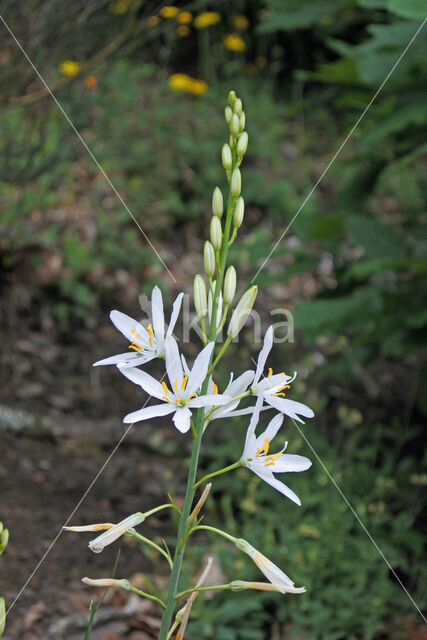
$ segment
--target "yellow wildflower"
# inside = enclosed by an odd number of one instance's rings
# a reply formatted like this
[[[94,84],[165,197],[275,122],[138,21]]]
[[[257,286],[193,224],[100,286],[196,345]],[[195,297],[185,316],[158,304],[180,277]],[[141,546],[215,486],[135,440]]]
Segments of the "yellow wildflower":
[[[74,61],[68,60],[66,60],[59,65],[59,71],[63,74],[70,77],[74,76],[78,74],[80,70],[80,64]]]
[[[237,34],[228,34],[224,39],[225,47],[231,51],[236,52],[242,52],[246,50],[246,45],[243,39]]]
[[[201,29],[217,24],[221,19],[221,15],[217,12],[203,12],[196,17],[194,21],[194,26],[199,29]]]
[[[183,11],[178,14],[177,18],[176,18],[178,23],[183,24],[188,24],[192,22],[193,16],[191,12],[187,11]]]
[[[234,28],[238,30],[246,30],[249,26],[249,20],[246,16],[242,15],[234,15],[236,16],[232,16],[231,21]]]
[[[150,27],[154,27],[158,25],[160,21],[159,17],[155,15],[151,15],[147,20],[147,22]]]
[[[133,3],[132,0],[115,0],[110,6],[110,12],[114,14],[115,15],[122,15],[126,13],[130,8]]]
[[[179,8],[175,6],[171,5],[169,6],[164,6],[160,11],[160,15],[165,18],[175,18],[179,12]]]
[[[169,81],[169,85],[172,90],[177,91],[186,91],[195,95],[200,95],[206,92],[208,87],[206,83],[202,80],[194,79],[189,76],[185,74],[177,73],[170,76]]]
[[[185,37],[189,35],[190,33],[190,29],[188,26],[184,25],[179,25],[176,31],[178,36],[181,37]]]

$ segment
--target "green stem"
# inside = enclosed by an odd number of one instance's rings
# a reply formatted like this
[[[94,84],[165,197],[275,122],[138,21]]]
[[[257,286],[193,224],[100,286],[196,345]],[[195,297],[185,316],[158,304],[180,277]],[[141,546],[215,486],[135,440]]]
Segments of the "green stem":
[[[229,336],[227,336],[226,340],[222,346],[218,354],[210,368],[209,373],[208,371],[208,376],[210,376],[221,358],[227,349],[231,342],[232,338]]]
[[[172,569],[172,561],[170,557],[167,552],[158,545],[149,539],[136,532],[129,534],[129,535],[140,542],[146,544],[151,547],[157,551],[166,558],[171,569]]]
[[[195,490],[202,484],[211,478],[216,476],[221,475],[227,472],[235,469],[241,466],[243,466],[243,464],[240,460],[228,466],[204,476],[195,484],[193,488]]]
[[[164,609],[166,609],[166,605],[164,601],[159,598],[155,596],[142,591],[131,585],[130,585],[129,589],[126,589],[140,596],[151,600],[156,602]]]
[[[176,599],[178,599],[188,594],[190,594],[194,592],[213,591],[218,590],[225,590],[233,588],[231,583],[227,583],[227,584],[218,585],[203,587],[199,587],[191,589],[186,590],[181,592],[176,595]]]
[[[180,621],[176,619],[175,620],[169,631],[167,636],[167,640],[169,640],[180,623]]]
[[[201,530],[207,530],[222,536],[229,540],[235,544],[236,544],[237,540],[239,540],[235,537],[221,530],[211,526],[207,525],[198,525],[192,529],[194,530],[192,531]]]
[[[178,506],[173,503],[168,503],[161,505],[152,509],[149,511],[144,513],[145,517],[146,518],[161,510],[168,508],[173,508],[180,515],[181,512]]]
[[[204,417],[205,412],[204,408],[200,408],[197,413],[195,429],[196,433],[193,443],[185,498],[179,522],[176,546],[166,602],[166,608],[163,614],[158,640],[167,640],[175,606],[175,599],[186,545],[184,540],[187,532],[187,521],[190,513],[195,491],[193,487],[195,483],[202,439],[203,435]],[[222,287],[224,272],[228,251],[228,245],[233,214],[236,198],[234,198],[229,190],[227,213],[221,248],[219,254],[219,262],[212,307],[211,320],[209,330],[209,342],[216,340],[216,323],[220,294]],[[201,388],[201,396],[207,393],[209,378],[208,374]]]

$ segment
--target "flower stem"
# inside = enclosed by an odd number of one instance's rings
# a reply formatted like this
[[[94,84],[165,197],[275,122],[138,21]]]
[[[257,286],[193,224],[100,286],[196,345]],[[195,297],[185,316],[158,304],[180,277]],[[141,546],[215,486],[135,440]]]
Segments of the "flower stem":
[[[232,584],[230,583],[226,583],[226,584],[195,588],[186,590],[181,592],[176,595],[176,599],[178,599],[184,596],[185,595],[190,594],[194,592],[213,591],[218,590],[227,590],[232,588]]]
[[[151,600],[156,602],[164,609],[166,609],[166,604],[159,598],[155,596],[142,591],[131,585],[130,585],[129,589],[126,589],[140,596]]]
[[[157,551],[166,558],[172,571],[173,564],[171,559],[167,552],[158,545],[149,539],[143,536],[135,531],[130,536],[135,539],[142,543],[146,544],[151,547]]]
[[[202,484],[211,478],[220,475],[237,468],[244,465],[243,464],[240,460],[228,466],[204,476],[193,486],[194,490],[195,490]]]
[[[221,530],[211,526],[207,525],[198,525],[194,527],[192,531],[201,530],[207,530],[222,536],[229,540],[235,544],[238,539],[235,537]]]
[[[230,344],[232,339],[229,335],[227,337],[218,354],[210,368],[208,375],[211,375],[216,366]]]

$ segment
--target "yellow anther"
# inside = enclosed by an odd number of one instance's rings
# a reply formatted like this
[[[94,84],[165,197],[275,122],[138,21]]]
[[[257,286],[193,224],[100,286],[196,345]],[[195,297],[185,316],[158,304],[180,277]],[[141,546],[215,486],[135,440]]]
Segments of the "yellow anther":
[[[179,390],[179,386],[177,378],[175,378],[174,381],[174,386],[176,391],[178,392]]]
[[[161,383],[166,395],[168,395],[170,392],[165,381],[162,381]]]
[[[285,454],[281,453],[277,453],[279,454],[272,455],[265,458],[265,465],[263,465],[267,467],[269,466],[273,466],[278,459]]]
[[[268,378],[272,377],[273,373],[273,369],[270,367],[268,370],[268,376],[266,377],[270,377]]]
[[[141,338],[138,333],[134,330],[132,328],[131,333],[133,333],[140,341],[141,339]]]
[[[269,449],[270,443],[270,442],[269,438],[266,438],[266,439],[262,446],[262,450],[263,450],[265,455],[267,455]]]
[[[261,450],[260,448],[257,448],[256,453],[256,458],[258,458],[260,454]]]
[[[136,343],[133,343],[127,348],[140,352],[144,350],[143,347],[142,347]]]
[[[187,399],[187,401],[191,400],[194,396],[195,398],[195,393],[193,393],[189,395]]]
[[[147,331],[149,335],[149,341],[150,347],[153,347],[153,342],[154,334],[153,329],[151,324],[150,323],[147,327]]]
[[[218,394],[218,387],[216,383],[212,381],[213,392],[214,394]]]
[[[164,397],[161,399],[163,399],[170,404],[173,404],[171,400],[166,396],[162,396]]]
[[[188,379],[188,377],[186,376],[184,376],[181,387],[183,391],[184,390],[185,390]]]

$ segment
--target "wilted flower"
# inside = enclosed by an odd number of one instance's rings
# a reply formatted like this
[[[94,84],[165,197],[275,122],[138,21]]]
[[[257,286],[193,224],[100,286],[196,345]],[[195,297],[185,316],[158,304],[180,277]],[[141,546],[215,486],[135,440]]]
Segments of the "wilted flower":
[[[274,454],[269,453],[271,443],[283,423],[283,415],[277,415],[271,420],[266,429],[260,436],[256,437],[255,432],[258,423],[262,398],[257,401],[247,432],[244,450],[241,459],[242,463],[262,479],[297,504],[301,506],[301,502],[297,495],[282,482],[275,478],[274,473],[300,472],[308,469],[312,463],[308,458],[298,455],[284,453],[288,445],[287,441],[282,450]]]
[[[160,290],[156,285],[152,290],[151,307],[152,324],[145,328],[138,322],[120,311],[114,310],[110,313],[110,319],[116,327],[131,343],[128,347],[130,351],[106,358],[94,363],[94,366],[115,364],[124,367],[131,366],[135,367],[146,363],[157,357],[164,357],[166,340],[171,336],[176,324],[182,303],[183,293],[179,294],[174,302],[169,325],[166,334],[162,294]]]
[[[101,535],[92,540],[88,544],[89,548],[95,553],[99,553],[103,551],[104,548],[112,543],[127,532],[143,522],[145,519],[145,513],[138,512],[128,517],[116,524],[112,525],[108,523],[74,527],[64,527],[65,530],[76,532],[106,530]]]
[[[66,60],[59,65],[59,71],[63,74],[70,77],[74,76],[78,74],[81,68],[80,64],[74,61],[68,60]]]
[[[224,39],[224,44],[227,49],[234,52],[242,52],[246,50],[246,45],[243,39],[237,34],[228,34]]]
[[[87,577],[82,578],[82,582],[90,586],[98,587],[103,588],[115,587],[120,588],[126,590],[130,590],[130,584],[129,580],[125,579],[101,578],[103,579],[91,579]]]

